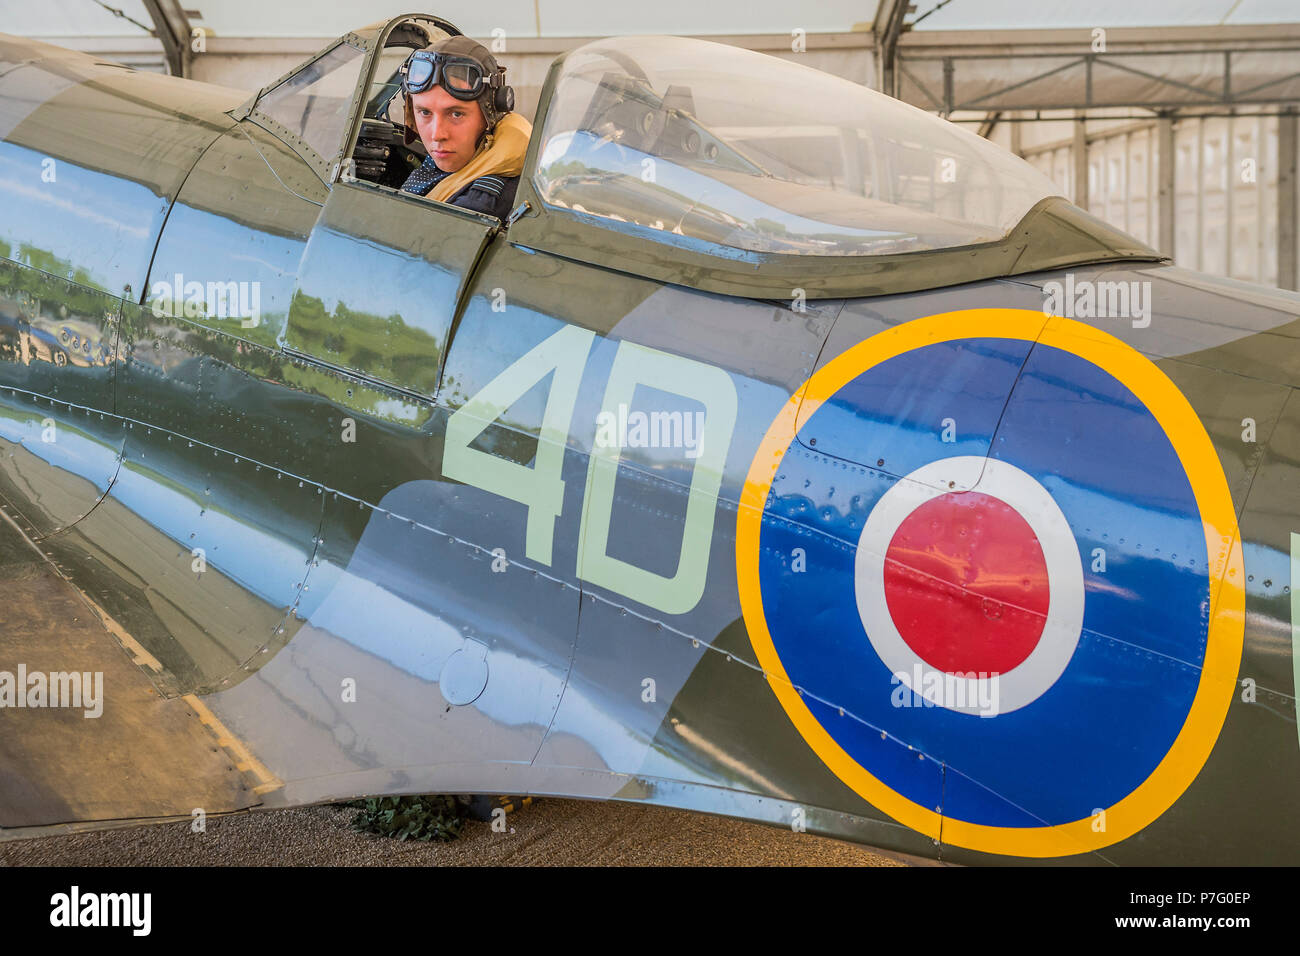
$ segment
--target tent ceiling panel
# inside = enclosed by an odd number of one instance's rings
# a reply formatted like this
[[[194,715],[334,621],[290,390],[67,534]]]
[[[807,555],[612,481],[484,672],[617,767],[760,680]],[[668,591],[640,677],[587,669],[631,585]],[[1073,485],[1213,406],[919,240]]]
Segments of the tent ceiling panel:
[[[1108,32],[1104,48],[1098,49],[1088,31],[1079,30],[916,33],[905,34],[899,51],[898,96],[918,107],[948,113],[958,110],[994,111],[1118,107],[1181,108],[1300,102],[1300,24],[1279,24],[1260,27],[1180,27],[1175,30],[1119,29]]]
[[[876,8],[875,0],[827,0],[793,11],[788,4],[724,0],[702,5],[694,0],[662,0],[654,4],[594,4],[589,0],[499,0],[491,4],[463,1],[418,3],[411,0],[376,0],[362,4],[352,0],[286,0],[270,4],[262,0],[184,0],[183,6],[202,15],[189,18],[216,37],[319,37],[340,35],[360,25],[404,13],[421,12],[442,16],[473,37],[487,38],[500,29],[509,37],[589,37],[631,34],[790,34],[796,28],[811,34],[869,30]],[[0,31],[38,36],[114,36],[140,32],[90,0],[50,0],[25,4],[20,0],[0,0]],[[141,0],[105,0],[146,24],[152,24]]]
[[[1034,4],[1019,0],[962,0],[950,3],[927,16],[938,0],[921,0],[914,21],[919,20],[917,30],[971,30],[1034,29],[1196,26],[1285,23],[1296,20],[1297,10],[1295,0],[1144,0],[1140,4],[1128,0],[1097,0],[1084,4],[1069,0],[1035,0]]]

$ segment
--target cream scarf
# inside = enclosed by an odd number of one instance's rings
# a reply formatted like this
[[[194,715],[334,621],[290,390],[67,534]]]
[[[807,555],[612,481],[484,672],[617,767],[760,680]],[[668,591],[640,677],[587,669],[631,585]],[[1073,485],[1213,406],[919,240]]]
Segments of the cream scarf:
[[[531,124],[518,113],[511,112],[504,115],[497,123],[494,133],[486,137],[483,144],[471,160],[457,172],[449,175],[438,182],[429,194],[432,199],[445,202],[479,177],[489,175],[512,177],[521,175],[525,156],[532,130]]]

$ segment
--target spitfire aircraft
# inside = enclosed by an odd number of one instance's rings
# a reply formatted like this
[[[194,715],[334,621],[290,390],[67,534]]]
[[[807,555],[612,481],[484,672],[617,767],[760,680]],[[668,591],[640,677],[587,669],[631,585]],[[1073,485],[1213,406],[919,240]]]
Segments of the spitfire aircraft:
[[[540,794],[655,804],[741,818],[950,862],[1300,863],[1291,805],[1300,768],[1293,675],[1300,446],[1300,296],[1193,273],[1071,204],[1029,164],[951,123],[795,62],[694,39],[631,37],[590,42],[555,60],[542,91],[513,211],[503,221],[399,190],[424,155],[393,116],[404,58],[458,30],[436,16],[410,15],[356,30],[256,94],[152,74],[16,37],[0,37],[0,562],[0,825],[6,838],[390,794]]]

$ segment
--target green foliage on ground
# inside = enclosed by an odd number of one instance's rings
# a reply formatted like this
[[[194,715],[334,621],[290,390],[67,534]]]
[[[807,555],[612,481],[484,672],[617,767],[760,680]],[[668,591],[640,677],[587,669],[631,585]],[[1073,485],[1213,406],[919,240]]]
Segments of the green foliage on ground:
[[[442,795],[422,795],[420,796],[384,797],[353,801],[344,805],[360,810],[350,823],[354,830],[405,840],[449,842],[460,836],[465,814],[464,808],[454,796]]]

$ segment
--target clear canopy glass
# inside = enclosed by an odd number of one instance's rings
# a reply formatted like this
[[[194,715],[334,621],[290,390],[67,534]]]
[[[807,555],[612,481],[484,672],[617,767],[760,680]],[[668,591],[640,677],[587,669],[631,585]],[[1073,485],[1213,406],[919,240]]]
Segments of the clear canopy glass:
[[[1040,199],[1060,193],[1051,180],[1020,159],[968,131],[858,84],[785,60],[726,45],[675,37],[629,37],[597,41],[578,48],[566,57],[544,121],[534,183],[542,200],[554,207],[754,252],[829,256],[889,254],[999,241]]]
[[[333,156],[339,145],[363,62],[364,50],[342,42],[262,96],[256,104],[256,110],[275,120],[324,158]]]

